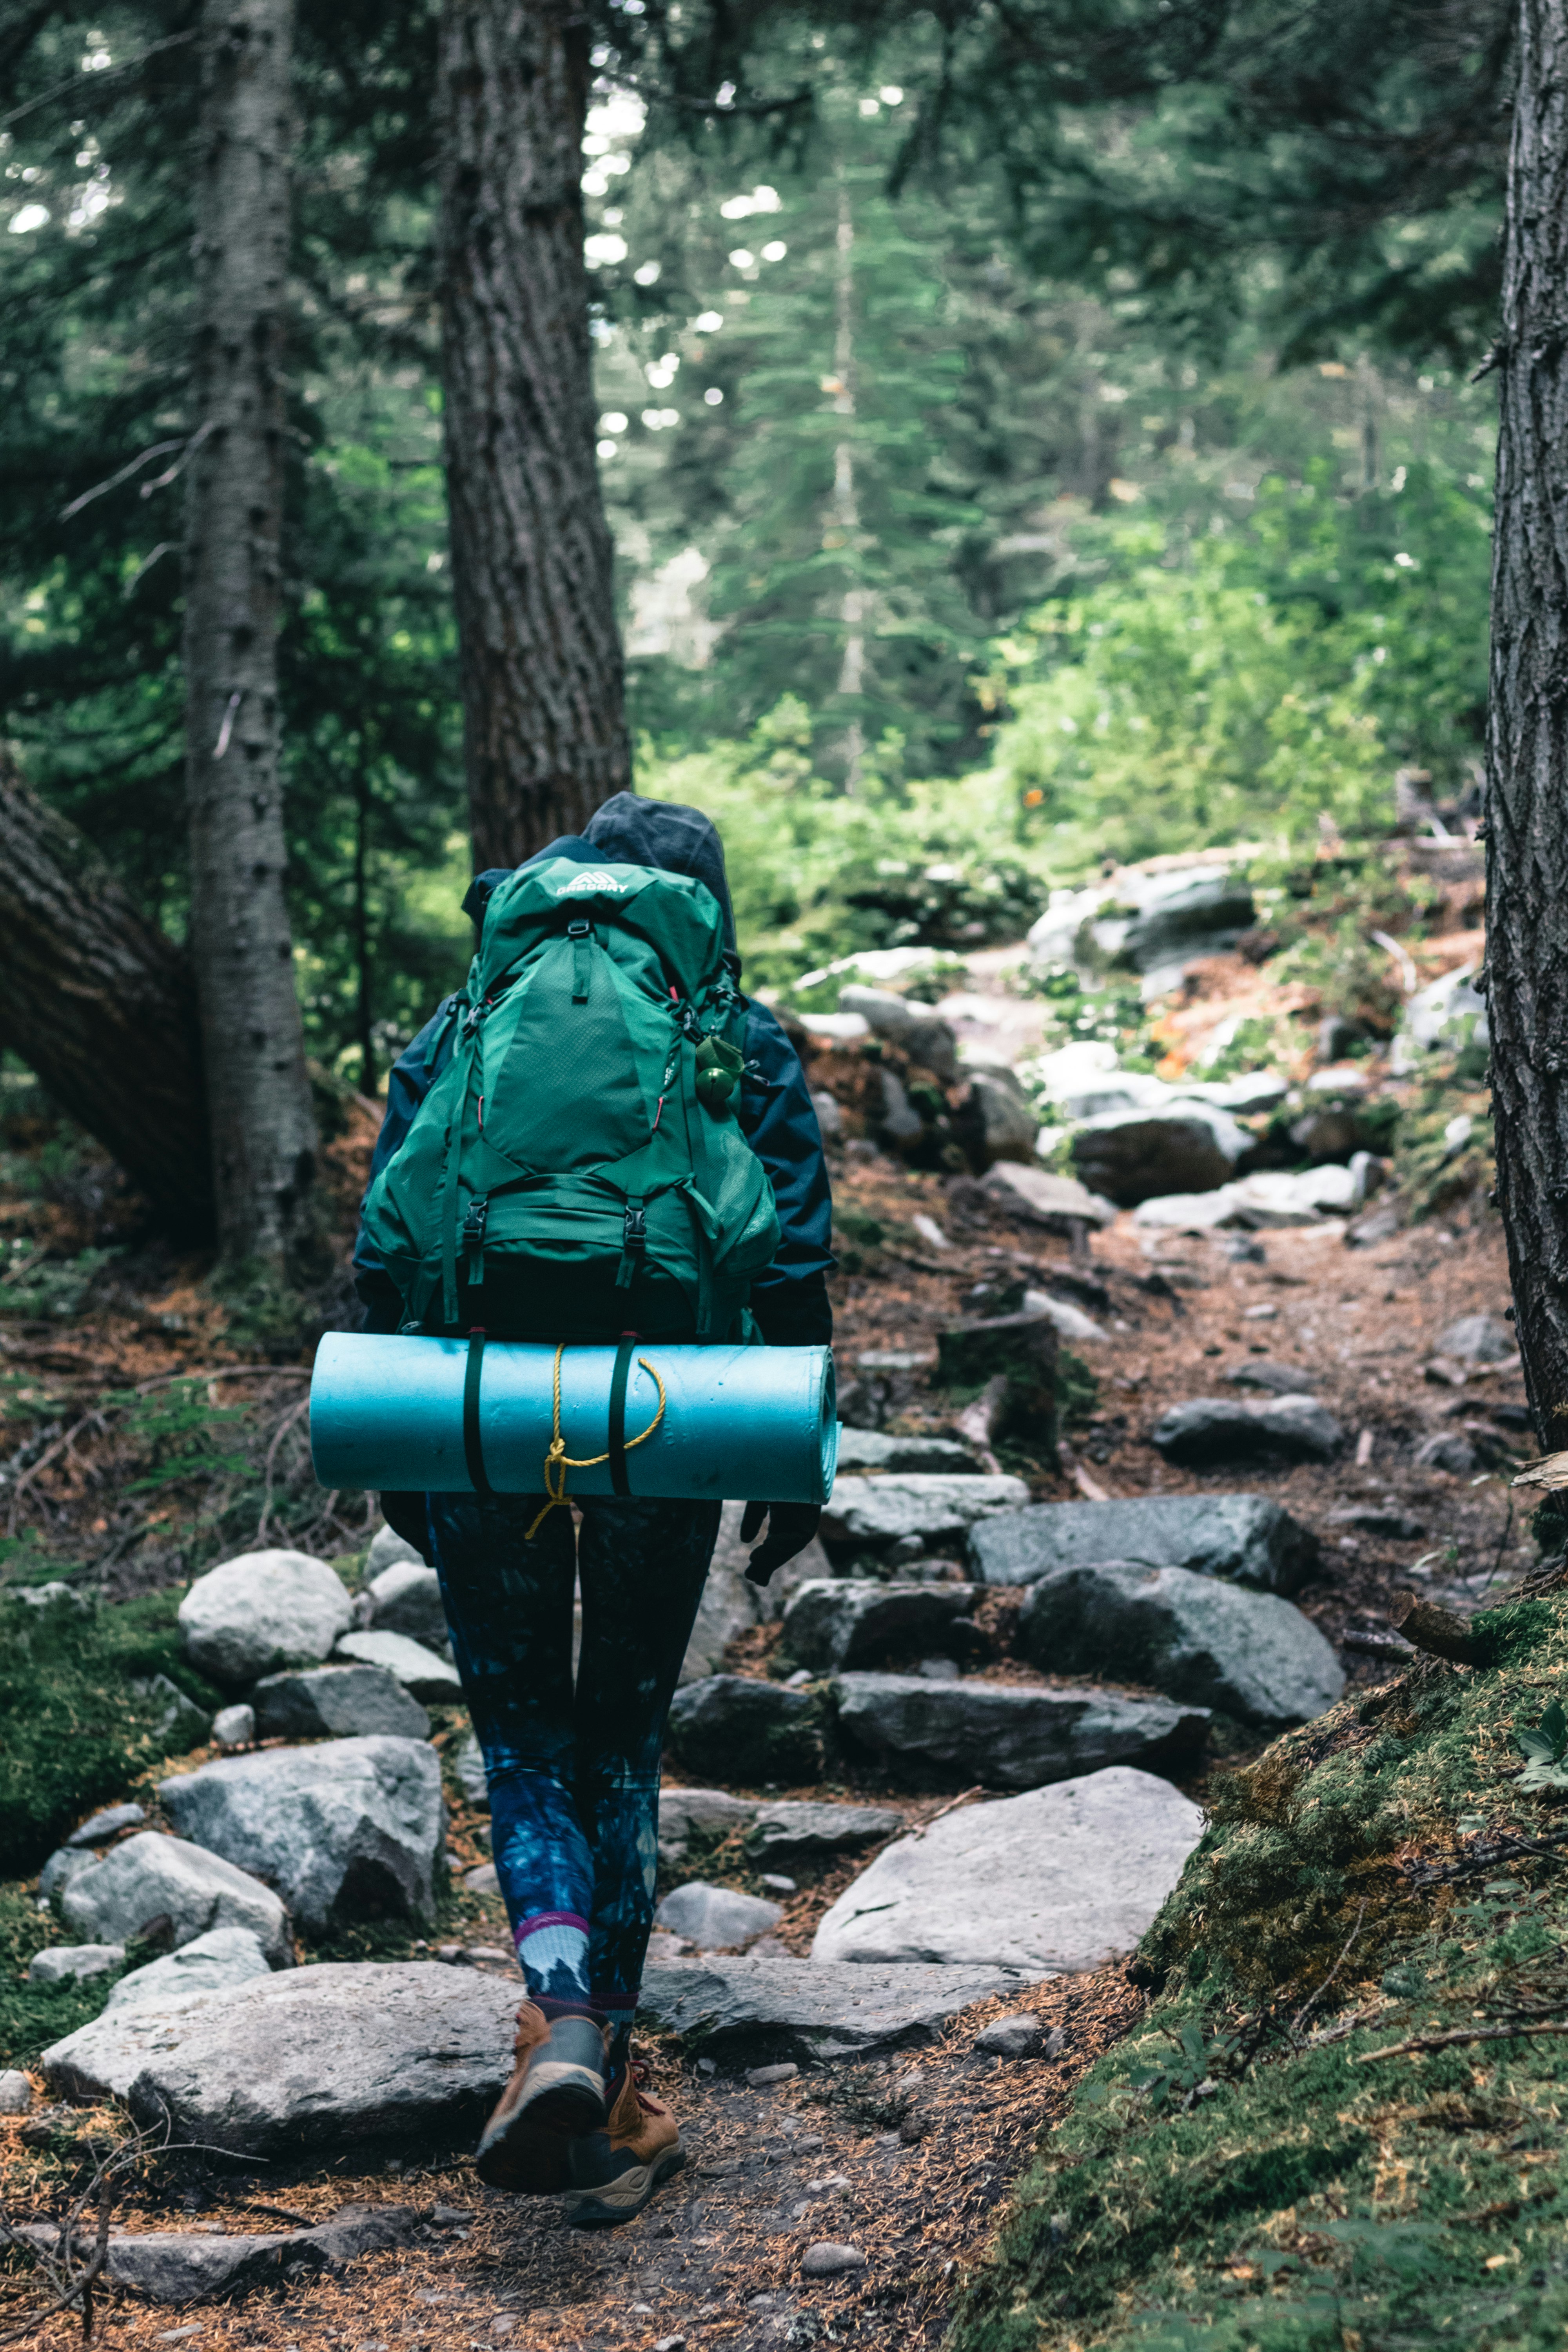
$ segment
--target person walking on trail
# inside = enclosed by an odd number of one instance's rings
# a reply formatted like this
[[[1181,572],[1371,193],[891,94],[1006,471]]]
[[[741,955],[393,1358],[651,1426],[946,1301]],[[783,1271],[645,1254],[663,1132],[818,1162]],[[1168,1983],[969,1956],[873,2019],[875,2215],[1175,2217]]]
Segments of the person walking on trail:
[[[521,868],[481,873],[464,899],[479,936],[467,990],[446,1000],[394,1068],[353,1261],[368,1328],[469,1335],[470,1360],[489,1337],[565,1343],[752,1339],[781,1347],[829,1342],[830,1193],[819,1129],[797,1055],[771,1012],[742,996],[721,841],[700,811],[621,793]],[[489,1777],[494,1859],[528,1992],[518,2016],[515,2071],[480,2139],[477,2168],[489,2184],[520,2192],[576,2194],[571,2219],[586,2226],[628,2221],[683,2159],[675,2116],[637,2084],[629,2044],[656,1894],[659,1772],[665,1723],[719,1531],[720,1504],[637,1496],[633,1436],[615,1465],[616,1493],[582,1497],[577,1538],[559,1468],[550,1495],[494,1494],[470,1453],[471,1492],[383,1495],[384,1516],[438,1571],[456,1661]],[[816,1535],[816,1507],[750,1500],[741,1533],[759,1544],[746,1573],[762,1584]],[[574,1580],[583,1593],[582,1648],[573,1689]]]

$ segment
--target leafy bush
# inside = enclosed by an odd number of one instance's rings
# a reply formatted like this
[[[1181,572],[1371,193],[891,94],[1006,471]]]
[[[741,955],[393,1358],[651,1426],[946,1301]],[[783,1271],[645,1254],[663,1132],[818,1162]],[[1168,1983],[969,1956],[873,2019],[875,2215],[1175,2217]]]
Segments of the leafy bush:
[[[130,1681],[163,1675],[204,1707],[216,1708],[223,1698],[184,1663],[174,1622],[180,1593],[165,1591],[87,1614],[68,1601],[42,1607],[0,1593],[0,1875],[21,1876],[37,1869],[63,1834],[92,1806],[123,1796],[129,1785],[163,1760],[166,1751],[159,1730],[168,1712],[168,1699],[132,1691]]]

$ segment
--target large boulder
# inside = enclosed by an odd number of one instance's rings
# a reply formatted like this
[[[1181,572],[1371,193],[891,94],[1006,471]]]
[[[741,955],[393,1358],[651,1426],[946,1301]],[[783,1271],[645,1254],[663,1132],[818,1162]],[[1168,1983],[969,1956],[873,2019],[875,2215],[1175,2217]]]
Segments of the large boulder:
[[[166,1937],[176,1949],[217,1928],[246,1928],[255,1934],[271,1967],[284,1965],[289,1954],[288,1924],[283,1905],[275,1890],[242,1866],[203,1847],[153,1832],[142,1832],[121,1843],[95,1865],[69,1881],[59,1895],[64,1924],[85,1941],[125,1944],[167,1921]]]
[[[996,1209],[1022,1223],[1035,1224],[1055,1233],[1070,1233],[1075,1226],[1102,1227],[1115,1222],[1117,1205],[1072,1176],[1050,1172],[1042,1168],[1003,1161],[993,1168],[983,1181],[982,1191]]]
[[[904,1816],[891,1808],[805,1801],[782,1801],[759,1808],[742,1840],[747,1854],[754,1862],[772,1867],[832,1860],[879,1842],[901,1829]]]
[[[655,1924],[705,1951],[725,1951],[742,1948],[774,1928],[783,1916],[782,1906],[728,1887],[693,1879],[675,1888],[658,1904]]]
[[[1226,1183],[1251,1139],[1229,1114],[1214,1105],[1180,1097],[1163,1107],[1103,1112],[1080,1125],[1072,1137],[1071,1154],[1075,1172],[1090,1190],[1128,1209],[1160,1194],[1207,1192]]]
[[[184,2005],[112,2012],[45,2052],[41,2064],[51,2090],[77,2098],[120,2095],[141,2121],[169,2126],[174,2141],[192,2141],[248,2158],[289,2160],[354,2153],[376,2143],[446,2148],[472,2137],[510,2074],[518,1990],[515,1980],[431,1963],[356,1963],[313,1965],[187,1999]]]
[[[287,1549],[267,1549],[226,1560],[195,1580],[178,1609],[178,1621],[186,1654],[196,1668],[217,1683],[238,1685],[289,1666],[315,1664],[325,1659],[352,1622],[353,1602],[342,1580],[326,1561]]]
[[[838,1731],[847,1748],[870,1759],[904,1786],[929,1787],[978,1784],[1030,1790],[1114,1763],[1133,1763],[1162,1770],[1189,1769],[1205,1745],[1208,1710],[1160,1699],[1137,1699],[1093,1687],[1070,1689],[853,1672],[838,1676],[832,1685]]]
[[[885,1038],[946,1086],[959,1076],[955,1034],[950,1024],[929,1005],[880,990],[849,983],[839,990],[840,1013],[861,1015],[871,1033]]]
[[[131,1971],[110,1990],[105,2011],[163,2007],[183,2001],[190,1995],[221,1990],[270,1973],[270,1964],[258,1938],[249,1928],[220,1927],[195,1938],[174,1952]]]
[[[813,1942],[813,1960],[877,1965],[918,1962],[1009,1966],[1029,1978],[1095,1969],[1135,1947],[1175,1885],[1202,1832],[1201,1810],[1161,1778],[1119,1765],[1002,1801],[963,1809],[934,1822],[921,1836],[900,1841],[880,1853],[825,1914]]]
[[[900,1557],[916,1557],[916,1549],[933,1554],[962,1546],[974,1523],[994,1513],[1016,1509],[1028,1501],[1028,1489],[1022,1478],[982,1474],[961,1475],[909,1474],[837,1477],[821,1522],[821,1538],[831,1558],[836,1553],[889,1554],[895,1545],[903,1547]]]
[[[394,1559],[370,1579],[363,1592],[369,1630],[403,1634],[437,1655],[449,1653],[449,1636],[438,1576],[416,1556]]]
[[[762,1957],[742,1957],[645,1971],[639,1999],[638,2018],[654,2030],[681,2036],[690,2051],[701,2052],[728,2065],[746,2066],[784,2061],[807,2064],[853,2057],[863,2058],[932,2044],[958,2012],[996,1992],[1019,1987],[1017,1974],[990,1958],[958,1968],[927,1966],[858,1966]]]
[[[1114,1562],[1059,1569],[1031,1587],[1018,1622],[1018,1646],[1037,1667],[1059,1675],[1107,1671],[1272,1731],[1318,1717],[1341,1696],[1346,1677],[1325,1635],[1290,1601],[1184,1569]]]
[[[668,1740],[672,1752],[685,1768],[713,1780],[756,1783],[795,1783],[816,1780],[823,1768],[820,1700],[812,1693],[751,1677],[717,1674],[677,1690],[668,1716]]]
[[[992,1585],[1024,1585],[1059,1567],[1111,1559],[1187,1569],[1289,1596],[1309,1581],[1319,1565],[1316,1538],[1274,1502],[1257,1495],[1150,1496],[1042,1505],[996,1517],[977,1526],[970,1536],[969,1555],[979,1580]]]
[[[800,1586],[793,1596],[784,1616],[783,1645],[792,1659],[816,1673],[867,1664],[894,1648],[945,1653],[954,1622],[966,1618],[977,1596],[978,1587],[956,1584],[889,1584],[869,1580],[827,1579]]]
[[[363,1664],[337,1664],[268,1676],[255,1685],[250,1698],[254,1715],[253,1738],[308,1740],[382,1734],[414,1738],[429,1737],[430,1717],[393,1675],[383,1668]]]
[[[381,1736],[341,1739],[325,1746],[222,1759],[160,1784],[160,1800],[180,1831],[200,1846],[278,1887],[301,1926],[311,1935],[377,1916],[406,1916],[426,1925],[434,1919],[437,1874],[444,1856],[445,1816],[438,1762],[430,1747],[411,1739]]]
[[[1254,1400],[1232,1397],[1189,1400],[1169,1408],[1150,1432],[1150,1442],[1168,1462],[1184,1468],[1201,1469],[1246,1465],[1261,1462],[1325,1462],[1333,1458],[1345,1442],[1342,1427],[1321,1402],[1309,1395],[1283,1395]]]
[[[415,1700],[424,1705],[449,1705],[461,1703],[461,1684],[455,1667],[445,1658],[407,1635],[380,1629],[348,1633],[337,1642],[334,1658],[376,1667],[392,1675]]]

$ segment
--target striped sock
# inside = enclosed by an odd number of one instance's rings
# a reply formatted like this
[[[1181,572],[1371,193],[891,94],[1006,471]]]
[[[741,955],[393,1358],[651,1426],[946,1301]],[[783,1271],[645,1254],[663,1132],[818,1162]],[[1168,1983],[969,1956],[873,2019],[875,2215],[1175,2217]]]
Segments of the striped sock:
[[[547,1912],[524,1920],[514,1931],[514,1946],[531,1996],[589,2005],[587,1973],[588,1922],[574,1915]]]

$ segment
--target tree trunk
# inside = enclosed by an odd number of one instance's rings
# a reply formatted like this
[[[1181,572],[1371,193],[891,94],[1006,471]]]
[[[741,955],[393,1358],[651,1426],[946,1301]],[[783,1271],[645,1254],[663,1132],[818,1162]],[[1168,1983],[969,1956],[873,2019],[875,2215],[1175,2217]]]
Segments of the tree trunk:
[[[557,834],[579,831],[595,809],[630,782],[622,654],[613,602],[611,541],[599,488],[580,178],[590,71],[588,18],[564,0],[445,0],[439,58],[445,426],[452,567],[459,636],[470,816],[477,866],[515,865]]]
[[[68,824],[37,799],[7,764],[0,763],[0,1041],[22,1056],[61,1108],[105,1146],[143,1192],[177,1241],[195,1245],[211,1238],[213,1205],[195,987],[186,958],[164,935],[142,921],[126,894]]]
[[[1527,1387],[1542,1443],[1563,1444],[1568,1393],[1568,0],[1520,0],[1520,74],[1510,153],[1501,324],[1494,354],[1500,383],[1487,776],[1489,1015],[1499,1184]]]
[[[311,1236],[317,1139],[305,1062],[286,898],[276,653],[279,588],[284,415],[281,369],[288,238],[291,0],[206,0],[195,204],[197,329],[195,365],[196,429],[188,476],[184,643],[193,950],[207,1078],[218,1242],[230,1264],[258,1261],[283,1274],[296,1268]]]

